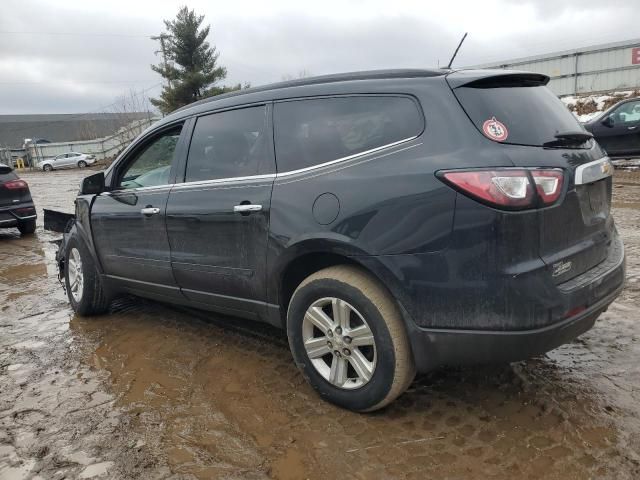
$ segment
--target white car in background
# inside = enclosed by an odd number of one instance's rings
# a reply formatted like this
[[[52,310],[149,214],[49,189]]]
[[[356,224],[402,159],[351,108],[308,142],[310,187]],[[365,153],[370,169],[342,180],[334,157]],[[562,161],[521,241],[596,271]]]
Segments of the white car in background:
[[[44,160],[38,164],[41,169],[45,171],[51,171],[56,169],[69,168],[85,168],[86,166],[94,164],[96,160],[95,156],[76,152],[70,152],[61,154],[51,159]]]

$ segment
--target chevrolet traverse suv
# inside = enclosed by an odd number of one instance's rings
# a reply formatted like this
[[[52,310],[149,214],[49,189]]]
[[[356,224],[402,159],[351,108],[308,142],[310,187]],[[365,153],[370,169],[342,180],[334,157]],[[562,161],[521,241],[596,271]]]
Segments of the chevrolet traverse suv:
[[[605,153],[546,86],[545,75],[508,71],[388,70],[308,78],[226,94],[192,104],[162,119],[137,138],[105,172],[86,177],[77,198],[75,223],[66,234],[58,258],[71,306],[81,315],[107,312],[110,299],[125,293],[266,322],[286,330],[295,364],[323,398],[354,411],[371,411],[388,405],[406,389],[416,374],[441,366],[519,360],[551,350],[585,332],[621,291],[624,279],[624,249],[610,213],[613,168]]]

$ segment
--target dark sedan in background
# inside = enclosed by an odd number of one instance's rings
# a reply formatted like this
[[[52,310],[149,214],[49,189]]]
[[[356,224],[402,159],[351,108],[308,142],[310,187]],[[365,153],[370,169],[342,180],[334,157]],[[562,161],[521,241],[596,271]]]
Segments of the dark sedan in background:
[[[17,227],[22,235],[34,233],[36,227],[36,211],[27,182],[19,178],[12,168],[4,164],[0,164],[0,228],[4,228]]]
[[[610,157],[626,158],[635,157],[640,157],[640,98],[632,98],[620,102],[614,105],[600,115],[584,124],[585,129],[592,133],[598,142],[606,151]]]

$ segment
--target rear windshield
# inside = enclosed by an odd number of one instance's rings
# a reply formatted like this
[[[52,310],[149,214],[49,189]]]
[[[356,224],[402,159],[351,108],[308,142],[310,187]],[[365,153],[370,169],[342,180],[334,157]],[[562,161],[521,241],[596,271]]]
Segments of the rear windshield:
[[[7,167],[3,165],[4,166],[0,166],[0,183],[6,182],[7,181],[14,180],[18,178],[17,174],[12,171],[11,168]]]
[[[555,95],[545,86],[489,85],[465,86],[454,89],[455,94],[463,108],[479,130],[490,139],[502,143],[537,146],[556,140],[556,135],[560,133],[585,132],[573,115]],[[569,146],[578,147],[585,147],[585,142]]]

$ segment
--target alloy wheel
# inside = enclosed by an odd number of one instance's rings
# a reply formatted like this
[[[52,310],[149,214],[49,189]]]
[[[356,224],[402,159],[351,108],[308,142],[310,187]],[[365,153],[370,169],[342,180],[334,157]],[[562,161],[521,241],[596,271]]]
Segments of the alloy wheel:
[[[343,389],[354,389],[362,387],[370,381],[376,368],[377,352],[373,333],[367,322],[357,309],[344,300],[332,296],[316,300],[306,311],[302,325],[302,337],[305,350],[315,369],[322,377],[334,386]]]
[[[68,274],[69,288],[74,299],[77,303],[81,301],[83,292],[84,281],[82,260],[79,252],[77,248],[73,247],[70,252],[68,263]]]

